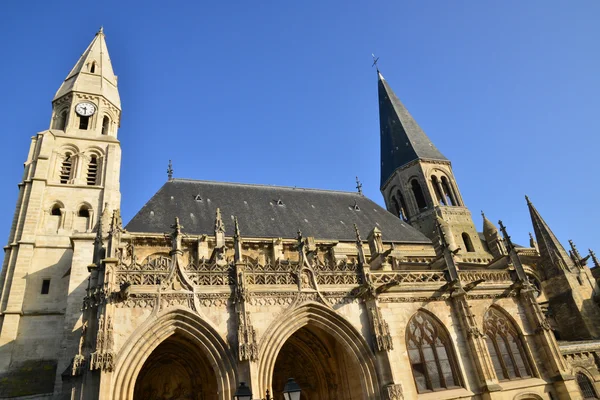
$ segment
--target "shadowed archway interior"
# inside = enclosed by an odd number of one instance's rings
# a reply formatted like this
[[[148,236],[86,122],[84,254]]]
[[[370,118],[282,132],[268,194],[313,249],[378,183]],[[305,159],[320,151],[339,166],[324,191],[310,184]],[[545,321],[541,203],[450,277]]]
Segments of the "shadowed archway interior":
[[[277,357],[272,379],[273,391],[273,399],[278,400],[283,400],[283,389],[288,378],[294,378],[301,388],[303,400],[345,400],[365,398],[361,384],[360,367],[357,359],[328,333],[318,328],[309,325],[298,330],[285,342]]]
[[[218,386],[215,374],[205,356],[200,349],[183,336],[176,334],[167,339],[157,347],[147,359],[138,376],[135,387],[134,400],[208,400],[217,399]]]

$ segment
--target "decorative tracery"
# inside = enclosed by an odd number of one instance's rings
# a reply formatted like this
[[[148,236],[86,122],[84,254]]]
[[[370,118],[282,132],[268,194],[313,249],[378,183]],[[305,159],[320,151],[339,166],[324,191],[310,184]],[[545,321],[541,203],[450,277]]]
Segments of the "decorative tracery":
[[[426,312],[419,311],[409,320],[406,338],[408,353],[417,389],[420,393],[428,391],[452,388],[460,386],[460,382],[454,354],[450,344],[450,339],[442,325]]]
[[[495,370],[499,380],[508,380],[527,377],[531,376],[531,370],[525,354],[522,342],[517,330],[512,323],[503,313],[495,309],[491,308],[486,313],[484,320],[484,331],[486,335],[486,341]]]

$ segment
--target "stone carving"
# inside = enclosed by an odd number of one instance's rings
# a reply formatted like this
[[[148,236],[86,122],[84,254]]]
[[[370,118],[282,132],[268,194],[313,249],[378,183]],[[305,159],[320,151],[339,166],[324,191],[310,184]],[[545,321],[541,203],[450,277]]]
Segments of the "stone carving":
[[[393,350],[393,343],[388,324],[383,318],[380,310],[377,305],[368,306],[370,316],[372,322],[374,333],[374,344],[375,348],[379,351],[386,351]]]
[[[391,384],[384,387],[384,398],[387,400],[402,400],[404,399],[403,394],[403,390],[401,384]]]
[[[91,354],[90,363],[90,369],[93,370],[100,369],[106,372],[113,372],[115,356],[112,350],[113,344],[113,328],[112,319],[110,316],[106,317],[106,323],[105,320],[105,315],[101,314],[98,320],[98,327],[96,339],[96,350]]]
[[[513,281],[508,271],[459,271],[458,274],[462,283],[465,284],[479,280],[483,280],[488,283],[512,283]]]
[[[122,308],[124,307],[129,308],[153,308],[157,303],[158,298],[157,294],[131,294],[125,301],[114,304],[118,308]]]
[[[160,305],[161,309],[177,306],[183,306],[195,310],[194,299],[192,293],[161,293],[159,299],[160,297]]]
[[[443,271],[421,271],[419,272],[372,272],[371,277],[374,284],[384,284],[392,281],[396,281],[399,283],[432,283],[439,282],[444,284],[447,282]]]

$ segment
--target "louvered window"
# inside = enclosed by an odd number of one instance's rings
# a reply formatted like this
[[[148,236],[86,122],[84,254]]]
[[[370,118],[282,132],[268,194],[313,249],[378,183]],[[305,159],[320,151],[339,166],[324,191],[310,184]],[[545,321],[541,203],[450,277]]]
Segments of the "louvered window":
[[[72,156],[70,153],[66,153],[65,158],[62,163],[61,167],[60,176],[60,183],[63,184],[68,184],[72,177],[72,173],[73,161]]]
[[[595,391],[593,385],[590,380],[585,374],[581,373],[577,373],[576,376],[577,382],[582,394],[583,399],[598,399]]]
[[[90,161],[88,165],[87,176],[87,185],[96,185],[97,183],[98,169],[98,163],[97,156],[93,155],[92,154]]]

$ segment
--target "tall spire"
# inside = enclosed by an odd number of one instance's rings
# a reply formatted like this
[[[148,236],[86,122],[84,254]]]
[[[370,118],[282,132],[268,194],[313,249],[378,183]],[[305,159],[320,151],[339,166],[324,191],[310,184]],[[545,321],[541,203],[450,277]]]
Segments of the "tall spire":
[[[435,146],[420,127],[392,90],[378,69],[378,87],[380,122],[381,160],[381,188],[396,169],[412,161],[420,159],[448,161]]]
[[[107,47],[102,26],[91,42],[58,90],[54,98],[55,101],[72,91],[78,91],[103,96],[117,108],[121,109],[120,99],[117,87],[117,78],[114,74]]]
[[[553,269],[554,273],[558,272],[560,270],[569,269],[575,266],[574,265],[573,261],[567,252],[551,230],[527,196],[525,196],[526,198],[540,254],[540,255],[545,262],[544,265],[549,269]],[[554,274],[550,274],[549,278]]]

